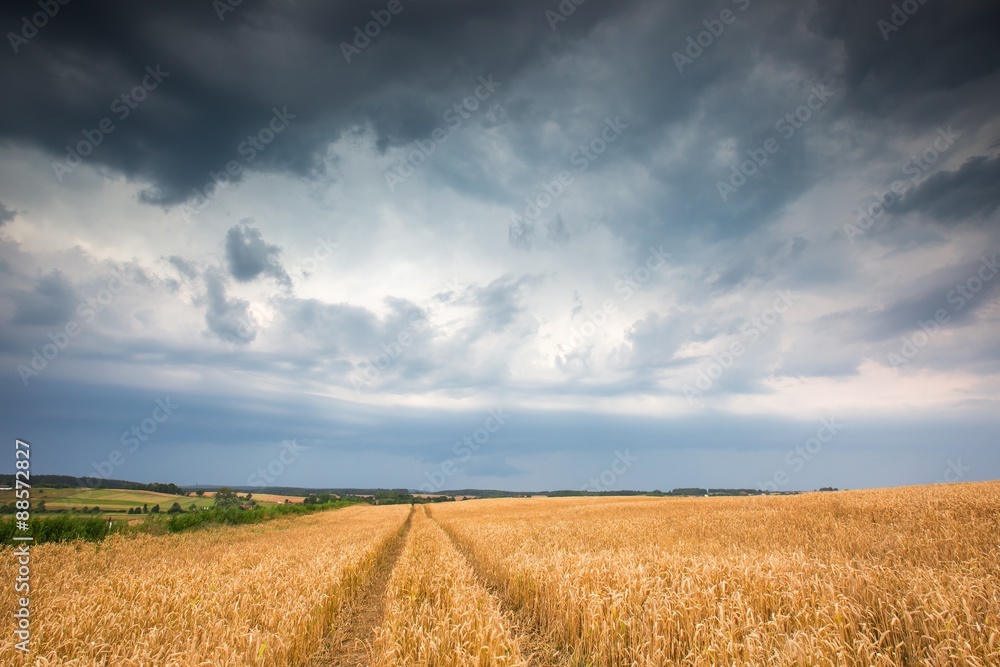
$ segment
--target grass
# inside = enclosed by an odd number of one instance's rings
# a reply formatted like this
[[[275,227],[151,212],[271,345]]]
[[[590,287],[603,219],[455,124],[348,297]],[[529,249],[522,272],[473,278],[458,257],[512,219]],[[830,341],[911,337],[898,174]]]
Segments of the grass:
[[[111,534],[134,534],[143,533],[160,534],[166,532],[175,533],[212,526],[252,524],[268,521],[279,517],[309,514],[317,511],[342,508],[357,503],[352,501],[337,501],[320,505],[284,504],[273,504],[246,510],[235,508],[220,509],[209,506],[202,509],[173,514],[166,513],[167,507],[161,504],[161,512],[156,514],[132,515],[129,521],[120,520],[109,522],[108,517],[72,514],[48,514],[32,511],[29,526],[35,544],[76,540],[99,541]],[[0,543],[10,543],[14,535],[26,535],[23,531],[17,531],[14,517],[0,519]],[[155,494],[169,498],[182,498],[165,494]]]

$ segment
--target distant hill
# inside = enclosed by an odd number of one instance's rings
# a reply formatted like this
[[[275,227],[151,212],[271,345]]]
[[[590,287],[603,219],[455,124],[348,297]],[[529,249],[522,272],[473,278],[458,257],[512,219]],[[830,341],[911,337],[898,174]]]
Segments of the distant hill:
[[[455,489],[441,490],[429,495],[457,497],[500,498],[542,496],[728,496],[762,495],[768,492],[757,489],[692,488],[677,488],[669,491],[615,490],[604,491],[562,490],[517,492],[492,489]],[[229,485],[193,485],[181,486],[171,483],[143,483],[121,480],[63,475],[32,475],[31,481],[33,486],[45,486],[61,488],[87,487],[93,489],[118,489],[148,491],[178,495],[197,490],[214,491]],[[415,489],[393,488],[312,487],[256,486],[229,486],[239,493],[268,494],[283,496],[305,496],[323,494],[332,494],[342,497],[358,496],[379,497],[407,496],[424,493]],[[0,474],[0,486],[14,486],[14,474]],[[771,492],[772,495],[791,495],[799,492],[787,491],[783,492]],[[820,491],[836,491],[834,487],[823,487]]]
[[[184,495],[184,490],[174,483],[142,483],[123,480],[107,479],[91,477],[77,477],[66,475],[43,475],[33,474],[30,480],[32,486],[42,486],[58,488],[72,488],[85,487],[93,489],[116,489],[148,491],[176,495]],[[14,486],[14,474],[0,474],[0,486]]]

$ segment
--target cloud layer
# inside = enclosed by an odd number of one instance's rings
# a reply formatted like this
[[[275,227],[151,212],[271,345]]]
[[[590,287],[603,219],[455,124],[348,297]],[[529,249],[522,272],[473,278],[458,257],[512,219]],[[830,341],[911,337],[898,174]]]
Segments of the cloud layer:
[[[685,483],[757,485],[765,449],[788,449],[761,436],[797,439],[831,414],[850,422],[830,460],[837,487],[882,483],[847,461],[891,461],[905,435],[923,462],[910,472],[884,473],[884,483],[925,481],[956,455],[956,434],[912,427],[915,414],[963,434],[976,478],[995,477],[1000,469],[980,445],[996,415],[1000,150],[1000,10],[979,2],[870,4],[845,0],[776,5],[743,0],[716,3],[467,3],[427,0],[383,16],[384,5],[333,8],[323,3],[244,2],[225,12],[196,1],[109,9],[70,2],[32,32],[36,4],[15,2],[0,9],[11,49],[0,62],[9,101],[0,112],[0,351],[7,367],[5,435],[48,432],[66,461],[105,457],[134,416],[90,400],[80,422],[72,399],[130,392],[211,406],[220,421],[254,424],[241,438],[248,451],[294,436],[312,442],[317,461],[339,461],[372,484],[412,487],[497,405],[523,416],[511,454],[483,453],[450,485],[581,486],[631,442],[659,471],[620,484],[650,488]],[[209,414],[168,437],[166,426],[120,476],[146,479],[163,469],[164,453],[203,445],[216,452],[200,473],[174,468],[171,481],[239,482],[237,445],[209,426]],[[303,470],[281,481],[321,483],[321,475]],[[84,428],[78,442],[49,420]],[[385,428],[404,409],[406,428]]]

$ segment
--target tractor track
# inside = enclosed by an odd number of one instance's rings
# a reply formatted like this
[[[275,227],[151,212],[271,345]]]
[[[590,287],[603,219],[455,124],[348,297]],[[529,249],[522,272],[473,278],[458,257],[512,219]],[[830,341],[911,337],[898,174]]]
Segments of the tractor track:
[[[366,667],[369,663],[369,655],[376,631],[382,623],[385,613],[386,592],[391,574],[399,558],[411,527],[414,511],[413,507],[402,526],[379,556],[368,579],[359,589],[345,610],[346,618],[323,642],[320,648],[308,663],[306,667]]]

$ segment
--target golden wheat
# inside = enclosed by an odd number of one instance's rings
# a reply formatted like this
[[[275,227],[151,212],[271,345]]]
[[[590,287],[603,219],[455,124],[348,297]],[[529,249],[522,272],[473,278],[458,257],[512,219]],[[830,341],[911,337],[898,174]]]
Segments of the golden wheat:
[[[283,666],[300,663],[308,656],[387,541],[403,525],[408,507],[349,507],[265,524],[158,537],[111,537],[102,543],[46,544],[32,548],[32,650],[29,658],[15,648],[7,631],[0,645],[0,665],[163,666],[186,665]],[[16,561],[8,557],[0,558],[0,580],[13,582]],[[0,597],[0,617],[13,618],[14,595]]]
[[[414,514],[413,524],[399,561],[390,578],[385,623],[378,631],[371,663],[372,667],[482,667],[524,664],[519,647],[508,631],[494,599],[477,581],[469,565],[443,532],[422,510]]]
[[[369,621],[358,637],[373,637],[369,662],[375,667],[487,667],[532,664],[612,666],[805,665],[827,666],[1000,665],[1000,482],[777,497],[711,498],[581,498],[482,500],[442,504],[415,512],[405,545],[385,585],[385,618]],[[0,665],[300,665],[356,610],[348,603],[376,570],[405,521],[408,507],[354,507],[256,526],[161,537],[111,538],[101,544],[40,545],[32,551],[33,654],[28,658],[14,649],[10,633],[0,639]],[[0,578],[12,582],[17,561],[0,558]],[[0,614],[12,618],[14,595],[0,597]]]
[[[464,547],[489,581],[521,612],[529,615],[580,663],[598,665],[918,665],[999,665],[1000,657],[1000,484],[993,483],[779,497],[670,499],[568,499],[481,501],[435,507],[435,515]]]

